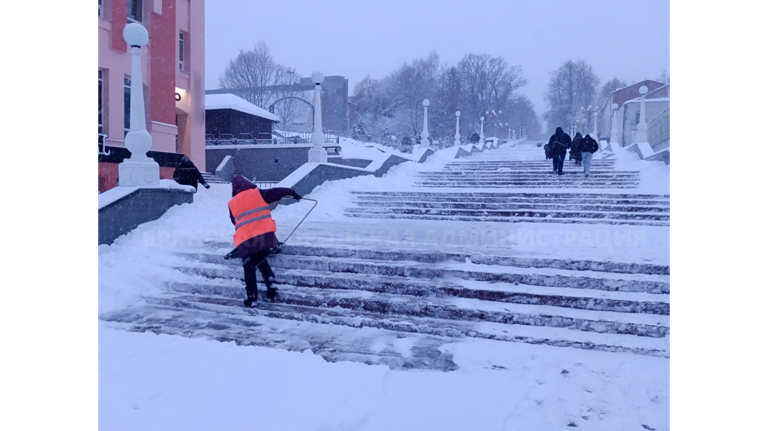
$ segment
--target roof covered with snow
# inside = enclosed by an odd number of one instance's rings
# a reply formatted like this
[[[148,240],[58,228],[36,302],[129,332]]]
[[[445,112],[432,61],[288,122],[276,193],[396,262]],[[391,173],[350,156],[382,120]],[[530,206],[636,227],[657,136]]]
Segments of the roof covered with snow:
[[[205,94],[205,110],[224,109],[230,109],[239,111],[277,122],[280,122],[280,118],[273,114],[233,94],[226,93],[222,94]]]

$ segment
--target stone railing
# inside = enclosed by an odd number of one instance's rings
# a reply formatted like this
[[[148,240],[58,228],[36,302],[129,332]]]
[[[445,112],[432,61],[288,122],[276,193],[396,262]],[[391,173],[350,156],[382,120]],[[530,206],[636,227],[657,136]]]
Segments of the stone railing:
[[[670,146],[670,110],[667,108],[649,122],[648,127],[648,142],[653,150],[657,152]]]

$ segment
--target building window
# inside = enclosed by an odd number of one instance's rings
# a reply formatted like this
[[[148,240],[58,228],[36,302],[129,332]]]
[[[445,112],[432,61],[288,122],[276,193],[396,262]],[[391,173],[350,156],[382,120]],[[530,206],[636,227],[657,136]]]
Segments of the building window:
[[[100,18],[111,22],[111,15],[112,11],[111,6],[113,0],[98,0],[99,19]]]
[[[181,70],[185,70],[184,64],[185,58],[185,36],[183,32],[179,32],[179,69]]]
[[[128,0],[128,11],[127,15],[128,19],[128,22],[143,22],[143,0]]]
[[[124,132],[126,136],[130,128],[130,115],[131,93],[131,79],[127,77],[124,80]]]
[[[635,123],[636,125],[639,124],[640,118],[640,113],[638,110],[636,113]]]
[[[102,134],[104,129],[103,128],[103,73],[102,69],[98,69],[98,133]]]

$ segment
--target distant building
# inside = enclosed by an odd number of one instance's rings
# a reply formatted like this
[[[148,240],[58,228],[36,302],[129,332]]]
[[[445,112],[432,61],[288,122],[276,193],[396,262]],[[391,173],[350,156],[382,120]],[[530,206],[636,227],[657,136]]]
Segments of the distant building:
[[[272,128],[274,124],[280,121],[279,117],[233,94],[205,94],[205,128],[208,141],[219,141],[230,136],[236,139],[243,135],[249,135],[258,142],[271,143],[272,139]]]
[[[205,166],[204,117],[204,1],[176,0],[99,0],[98,38],[99,140],[99,193],[117,186],[118,164],[131,153],[125,147],[124,138],[129,128],[130,110],[131,58],[130,50],[123,38],[123,30],[127,23],[138,22],[146,28],[149,34],[149,41],[142,49],[142,79],[144,86],[146,124],[153,141],[149,154],[160,166],[160,178],[169,179],[182,155],[188,155],[199,168]]]
[[[663,87],[669,88],[669,84],[653,80],[644,80],[623,88],[615,90],[605,101],[599,111],[599,119],[598,138],[609,140],[611,133],[611,125],[612,105],[615,103],[619,105],[617,112],[617,131],[621,147],[631,145],[639,120],[640,87],[645,86],[649,89],[646,98],[646,122],[650,121],[656,114],[669,106],[669,91],[664,102],[660,98],[653,103],[666,102],[664,108],[659,109],[659,105],[651,109],[650,104],[650,96],[657,90]],[[638,103],[632,107],[627,107],[626,103],[635,99]]]

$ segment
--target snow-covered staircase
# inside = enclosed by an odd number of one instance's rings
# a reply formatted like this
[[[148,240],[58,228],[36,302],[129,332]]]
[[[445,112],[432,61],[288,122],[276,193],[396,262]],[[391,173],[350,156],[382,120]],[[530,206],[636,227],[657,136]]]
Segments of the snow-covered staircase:
[[[162,294],[145,298],[147,304],[100,315],[111,325],[133,331],[149,331],[301,351],[308,349],[330,361],[350,360],[399,368],[457,369],[450,353],[441,347],[459,340],[481,339],[643,355],[669,357],[670,305],[670,266],[641,263],[526,257],[475,251],[415,250],[345,244],[327,245],[288,244],[269,260],[278,278],[279,299],[273,304],[261,299],[256,308],[243,308],[244,289],[243,272],[238,260],[223,260],[223,254],[232,244],[212,242],[201,248],[177,250],[184,263],[172,268],[176,275]],[[568,176],[550,178],[544,167],[537,175],[527,172],[538,168],[535,162],[514,160],[516,149],[500,149],[487,155],[445,165],[444,172],[424,172],[410,192],[354,192],[356,207],[346,209],[346,216],[391,220],[425,219],[438,224],[458,220],[485,222],[531,222],[646,225],[659,230],[669,225],[669,195],[631,194],[629,189],[613,194],[588,189],[583,193],[557,192]],[[637,173],[619,174],[612,170],[612,161],[599,160],[606,176],[596,182],[617,181],[613,189],[637,187]],[[536,192],[493,191],[499,178],[484,177],[489,172],[516,176],[524,188],[542,188]],[[481,191],[469,191],[450,175],[460,171],[465,184],[482,182]],[[498,171],[496,165],[508,167],[511,171]],[[259,278],[260,295],[264,286]]]
[[[229,182],[222,179],[214,174],[206,172],[201,172],[202,177],[204,178],[207,183],[212,184],[229,184]]]

